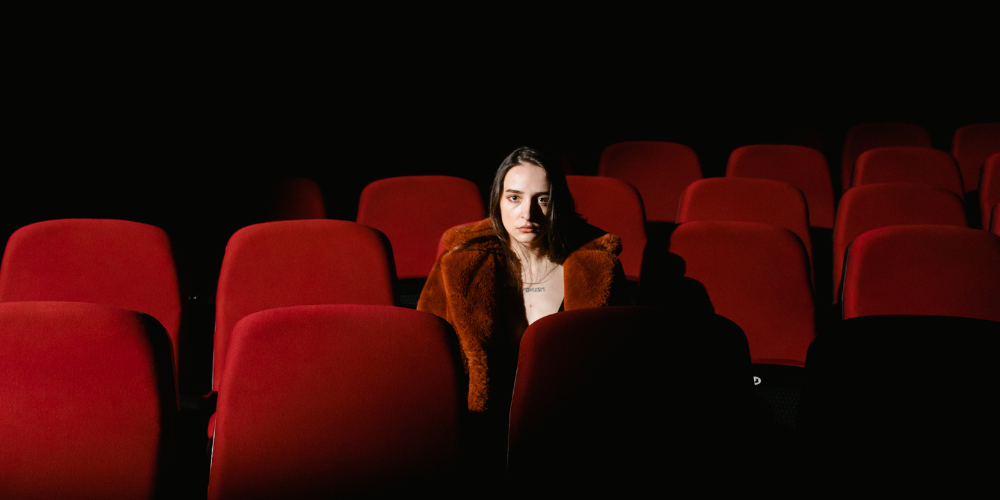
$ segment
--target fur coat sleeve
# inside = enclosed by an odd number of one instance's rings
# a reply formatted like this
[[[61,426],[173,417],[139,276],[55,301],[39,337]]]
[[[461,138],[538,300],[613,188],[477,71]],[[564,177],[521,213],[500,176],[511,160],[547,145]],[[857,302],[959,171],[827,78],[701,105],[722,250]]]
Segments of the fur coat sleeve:
[[[458,335],[464,365],[469,377],[468,407],[473,412],[485,411],[488,407],[490,384],[489,354],[496,327],[503,323],[500,304],[503,282],[504,256],[500,241],[482,237],[477,243],[466,245],[472,239],[493,234],[489,219],[452,229],[443,238],[445,249],[433,267],[419,299],[417,309],[437,315],[450,323]],[[617,236],[601,232],[601,235],[584,244],[570,254],[564,262],[564,309],[569,310],[610,305],[615,304],[617,291],[624,282],[625,276],[617,256],[621,250],[621,240]]]

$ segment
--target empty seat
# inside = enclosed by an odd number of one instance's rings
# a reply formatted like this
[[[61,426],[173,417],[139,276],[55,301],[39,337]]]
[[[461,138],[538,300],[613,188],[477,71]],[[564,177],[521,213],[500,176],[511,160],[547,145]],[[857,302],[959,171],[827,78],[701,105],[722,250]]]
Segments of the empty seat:
[[[681,197],[677,222],[682,223],[692,221],[736,221],[765,223],[788,229],[799,237],[811,257],[812,251],[811,239],[809,233],[809,218],[806,200],[801,191],[787,183],[765,179],[743,178],[711,178],[695,181],[686,188]]]
[[[599,158],[598,175],[624,180],[637,188],[645,205],[647,221],[655,222],[674,222],[676,218],[677,204],[681,193],[688,184],[703,177],[698,157],[692,149],[682,144],[656,141],[629,141],[612,144],[606,147]]]
[[[750,145],[735,149],[730,155],[727,166],[726,177],[750,177],[777,180],[793,185],[802,191],[808,205],[809,225],[814,227],[832,228],[834,216],[834,197],[830,171],[824,156],[817,150],[803,146],[791,145]]]
[[[963,176],[965,191],[973,191],[979,189],[980,170],[986,160],[990,155],[1000,152],[1000,122],[965,125],[957,129],[953,135],[952,146],[952,154],[957,161]]]
[[[857,159],[852,186],[881,183],[900,183],[926,185],[951,191],[960,197],[964,197],[961,174],[953,158],[946,152],[929,148],[911,147],[885,147],[871,149],[861,154]]]
[[[749,343],[753,363],[803,366],[807,348],[815,335],[815,313],[808,258],[801,241],[789,230],[766,224],[741,222],[693,221],[679,225],[670,238],[669,255],[656,256],[659,261],[680,257],[674,269],[701,288],[715,313],[730,319],[744,330]]]
[[[578,176],[567,176],[567,182],[576,206],[576,211],[592,225],[622,238],[622,252],[619,257],[628,279],[638,281],[646,240],[644,202],[636,188],[622,180],[604,177]]]
[[[470,180],[447,176],[408,176],[378,180],[367,185],[361,193],[357,222],[377,229],[386,235],[392,245],[398,279],[426,278],[436,259],[436,248],[441,235],[449,228],[465,223],[478,221],[485,217],[483,203],[478,186]]]
[[[444,321],[430,314],[397,307],[348,305],[281,307],[244,317],[233,332],[226,374],[220,393],[209,487],[210,499],[319,498],[440,493],[457,486],[453,472],[459,449],[459,422],[465,403],[466,388],[461,387],[461,370],[454,330]]]
[[[70,499],[89,498],[150,499],[162,495],[169,480],[168,461],[176,403],[169,336],[158,322],[147,315],[97,304],[61,302],[17,302],[0,304],[0,406],[0,496],[5,499]]]
[[[931,148],[932,144],[929,134],[925,128],[916,124],[888,122],[857,124],[846,131],[841,158],[841,175],[842,191],[846,191],[850,187],[857,158],[865,151],[879,147],[910,146]]]
[[[235,324],[246,315],[266,309],[296,305],[325,304],[362,304],[395,305],[395,277],[392,267],[392,252],[386,237],[376,230],[353,222],[334,220],[298,220],[256,224],[238,230],[230,239],[223,260],[216,298],[216,327],[214,339],[214,364],[213,389],[218,390],[231,332]]]
[[[720,316],[670,312],[667,308],[634,306],[577,310],[547,316],[530,325],[522,337],[511,409],[508,439],[508,465],[512,497],[547,498],[568,494],[644,493],[668,480],[673,484],[690,484],[744,470],[743,458],[752,430],[748,404],[753,396],[747,339],[734,323]],[[650,404],[663,411],[650,411]],[[650,450],[670,451],[651,454]]]
[[[264,209],[263,222],[286,220],[317,219],[326,219],[326,210],[321,188],[317,182],[310,179],[293,177],[282,177],[273,186],[269,186],[271,190]]]
[[[920,224],[940,224],[966,227],[966,216],[963,202],[956,194],[942,189],[927,186],[900,184],[871,184],[850,188],[840,201],[833,237],[834,251],[833,283],[835,301],[839,302],[839,290],[842,277],[845,252],[854,238],[868,230],[895,225]]]
[[[985,231],[944,225],[910,225],[880,228],[860,234],[849,247],[845,263],[842,301],[844,318],[874,315],[932,315],[964,317],[1000,321],[1000,237]]]
[[[1000,323],[978,319],[919,315],[905,316],[869,316],[846,319],[834,331],[820,336],[809,348],[798,429],[803,441],[801,461],[807,464],[805,472],[810,484],[837,485],[845,491],[869,489],[904,491],[926,495],[929,491],[954,493],[958,487],[974,494],[992,486],[996,462],[983,457],[982,450],[996,449],[1000,442],[995,424],[1000,416],[993,397],[1000,382],[995,358],[1000,346]]]
[[[988,158],[983,165],[979,190],[980,207],[982,219],[982,228],[990,228],[991,210],[1000,200],[1000,153],[995,153]]]
[[[0,301],[65,301],[98,303],[149,314],[162,324],[170,336],[176,371],[181,319],[181,299],[170,241],[164,230],[151,225],[127,221],[103,219],[61,219],[30,224],[15,231],[8,241],[0,268]]]

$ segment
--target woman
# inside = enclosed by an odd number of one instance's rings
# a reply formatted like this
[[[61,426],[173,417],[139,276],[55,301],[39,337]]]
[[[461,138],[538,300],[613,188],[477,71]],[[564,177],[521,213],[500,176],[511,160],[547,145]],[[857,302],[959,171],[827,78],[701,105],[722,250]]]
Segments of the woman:
[[[540,318],[558,311],[616,304],[623,295],[620,286],[626,282],[618,256],[621,250],[621,239],[585,223],[577,214],[562,171],[534,149],[523,147],[512,152],[497,169],[490,195],[488,219],[449,230],[443,238],[446,250],[439,256],[423,289],[417,308],[445,319],[454,327],[459,338],[464,364],[469,376],[468,406],[472,412],[484,412],[489,408],[491,397],[504,413],[510,397],[519,341],[528,325]]]

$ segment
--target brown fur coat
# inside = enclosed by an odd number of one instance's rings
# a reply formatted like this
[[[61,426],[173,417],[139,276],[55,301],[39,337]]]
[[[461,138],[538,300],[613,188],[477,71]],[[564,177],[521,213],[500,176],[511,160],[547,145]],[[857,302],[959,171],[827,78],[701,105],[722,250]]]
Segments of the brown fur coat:
[[[460,248],[472,239],[493,234],[489,218],[482,221],[451,229],[442,238],[445,249],[434,265],[419,299],[417,309],[437,315],[450,323],[458,335],[464,364],[469,377],[468,404],[470,411],[486,411],[490,390],[490,358],[496,358],[498,332],[506,322],[503,305],[505,274],[504,254],[501,241],[494,238]],[[621,250],[621,238],[586,225],[584,240],[564,261],[564,310],[614,305],[620,298],[619,288],[625,281],[625,276],[617,256]]]

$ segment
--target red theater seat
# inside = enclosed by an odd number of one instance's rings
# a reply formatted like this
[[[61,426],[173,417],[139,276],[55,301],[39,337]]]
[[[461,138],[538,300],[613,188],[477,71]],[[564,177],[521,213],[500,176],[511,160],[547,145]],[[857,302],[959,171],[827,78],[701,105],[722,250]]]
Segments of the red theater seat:
[[[925,185],[948,190],[960,197],[964,197],[961,174],[954,160],[948,153],[930,148],[908,147],[887,147],[872,149],[861,154],[857,159],[852,186],[857,186],[880,183],[895,183]]]
[[[170,336],[176,371],[181,317],[181,301],[170,241],[166,233],[158,227],[130,221],[97,219],[63,219],[40,222],[23,227],[14,232],[8,241],[0,268],[0,301],[65,301],[98,303],[149,314],[162,324]]]
[[[147,315],[97,304],[61,302],[16,302],[0,304],[0,457],[0,497],[7,499],[78,499],[83,498],[148,499],[161,497],[171,478],[167,472],[176,401],[172,371],[170,339],[161,325]]]
[[[627,277],[631,280],[638,280],[646,241],[644,202],[636,188],[622,180],[603,177],[581,176],[567,176],[567,183],[576,204],[576,211],[592,225],[621,237],[623,249],[619,257]]]
[[[982,230],[940,225],[913,225],[888,227],[868,231],[858,236],[848,249],[845,265],[843,289],[843,318],[877,315],[925,315],[952,316],[1000,321],[1000,237]]]
[[[1000,153],[995,153],[986,160],[983,166],[979,188],[980,206],[982,218],[982,228],[990,228],[991,212],[991,208],[1000,202]]]
[[[287,220],[316,219],[326,219],[326,210],[321,188],[318,183],[310,179],[290,177],[286,177],[278,180],[273,187],[266,205],[263,220],[265,222]]]
[[[1000,438],[995,426],[1000,414],[993,395],[1000,384],[1000,372],[996,368],[996,354],[1000,349],[1000,323],[978,319],[920,315],[904,316],[867,316],[843,320],[832,332],[819,336],[809,350],[799,416],[800,451],[797,459],[806,465],[804,472],[808,484],[836,485],[834,489],[845,492],[874,488],[923,498],[931,491],[946,495],[965,490],[972,496],[994,485],[995,462],[984,458],[980,450],[998,448]]]
[[[447,229],[461,224],[480,220],[485,217],[483,205],[479,189],[473,181],[449,176],[408,176],[378,180],[366,186],[361,194],[357,222],[377,229],[386,235],[392,245],[398,279],[426,278],[436,259],[436,247],[441,236]]]
[[[991,212],[992,214],[991,231],[993,234],[1000,235],[1000,201],[998,204],[994,206]]]
[[[392,252],[386,237],[376,230],[353,222],[334,220],[300,220],[256,224],[238,230],[230,239],[224,257],[217,291],[213,389],[218,390],[232,328],[242,317],[258,311],[285,306],[319,304],[362,304],[395,305],[394,291],[395,277],[392,267]]]
[[[830,171],[824,156],[817,150],[803,146],[789,145],[750,145],[735,149],[731,154],[728,161],[726,177],[747,177],[769,179],[788,183],[802,191],[808,205],[809,225],[815,227],[832,228],[834,216],[834,198]]]
[[[350,305],[325,305],[272,309],[247,316],[234,328],[226,373],[220,393],[208,495],[210,499],[270,499],[275,498],[392,497],[447,492],[456,485],[452,472],[458,457],[460,420],[467,390],[460,383],[461,368],[454,332],[446,322],[430,314],[397,307]]]
[[[840,201],[833,237],[834,251],[833,283],[835,301],[839,302],[839,290],[842,277],[845,252],[855,237],[869,230],[887,226],[917,224],[939,224],[966,227],[966,217],[964,204],[956,194],[942,189],[927,186],[900,184],[871,184],[850,188]]]
[[[669,142],[649,141],[628,141],[610,145],[603,150],[599,162],[598,175],[624,180],[637,188],[645,204],[647,220],[655,222],[674,222],[676,218],[677,204],[681,193],[688,184],[703,177],[698,157],[692,149],[683,145]]]
[[[765,223],[788,229],[798,236],[811,257],[812,247],[809,232],[809,218],[806,200],[801,191],[787,183],[765,179],[743,178],[712,178],[695,181],[686,188],[681,197],[677,223],[695,221],[736,221]]]
[[[929,134],[925,128],[916,124],[888,122],[857,124],[846,131],[841,160],[841,173],[842,191],[846,191],[851,186],[856,160],[864,152],[871,149],[881,147],[907,146],[931,148],[932,144]]]
[[[669,251],[683,260],[684,276],[698,282],[704,287],[715,313],[732,320],[744,330],[749,343],[753,363],[803,366],[808,346],[815,336],[815,310],[810,278],[808,257],[800,240],[789,230],[766,224],[743,222],[694,221],[681,224],[671,235]]]
[[[656,307],[610,307],[570,311],[547,316],[529,326],[521,340],[508,435],[508,470],[513,498],[591,497],[598,495],[642,496],[667,481],[671,484],[693,485],[720,475],[731,478],[745,468],[742,457],[752,433],[747,403],[753,396],[747,340],[735,323],[715,315],[690,315]]]
[[[965,191],[973,191],[979,188],[979,172],[985,161],[990,155],[1000,152],[1000,122],[967,125],[959,128],[953,134],[952,149],[952,154],[957,161],[963,176]]]

